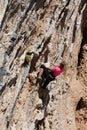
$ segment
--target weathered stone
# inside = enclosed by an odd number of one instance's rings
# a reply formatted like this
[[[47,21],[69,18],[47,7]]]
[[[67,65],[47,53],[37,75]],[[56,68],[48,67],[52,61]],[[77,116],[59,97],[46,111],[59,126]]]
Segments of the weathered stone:
[[[86,1],[78,0],[40,0],[35,1],[31,0],[12,0],[14,1],[4,0],[6,1],[1,0],[0,3],[0,66],[0,126],[0,130],[35,130],[78,130],[76,129],[87,130],[87,67],[87,20],[87,5]],[[36,86],[37,75],[41,64],[46,62],[47,67],[52,67],[51,62],[58,66],[63,60],[66,64],[65,65],[64,72],[60,75],[43,90],[40,86]],[[26,56],[27,52],[31,55]],[[27,58],[27,63],[25,62]]]

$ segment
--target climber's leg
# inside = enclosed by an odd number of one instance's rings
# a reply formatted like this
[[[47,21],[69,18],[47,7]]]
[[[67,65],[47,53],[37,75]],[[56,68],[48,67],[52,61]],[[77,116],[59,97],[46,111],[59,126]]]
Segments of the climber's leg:
[[[50,77],[50,74],[43,83],[42,85],[41,83],[41,88],[45,89],[49,83],[55,79],[54,77]]]

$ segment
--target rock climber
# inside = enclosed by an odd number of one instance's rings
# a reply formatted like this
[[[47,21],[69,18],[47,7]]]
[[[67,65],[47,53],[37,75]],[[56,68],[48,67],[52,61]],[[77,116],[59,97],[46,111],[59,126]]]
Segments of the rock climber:
[[[52,69],[47,67],[43,64],[40,66],[40,70],[38,76],[38,82],[40,87],[44,89],[45,89],[48,84],[55,79],[55,77],[61,74],[64,70],[64,64],[62,61],[59,66],[57,66],[53,64],[54,66]]]

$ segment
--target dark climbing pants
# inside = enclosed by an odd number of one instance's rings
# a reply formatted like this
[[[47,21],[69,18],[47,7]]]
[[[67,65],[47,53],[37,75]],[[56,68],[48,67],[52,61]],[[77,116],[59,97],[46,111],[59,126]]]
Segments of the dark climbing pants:
[[[48,84],[56,78],[54,77],[51,70],[47,68],[43,65],[42,64],[40,68],[43,68],[44,71],[43,72],[41,86],[41,88],[45,89]]]

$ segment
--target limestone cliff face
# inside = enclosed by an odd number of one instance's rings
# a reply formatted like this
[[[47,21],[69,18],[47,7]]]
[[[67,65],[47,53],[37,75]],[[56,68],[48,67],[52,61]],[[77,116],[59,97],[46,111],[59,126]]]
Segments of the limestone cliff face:
[[[0,5],[0,130],[87,130],[87,5],[86,0],[24,0],[1,0]],[[51,82],[45,90],[36,87],[36,79],[39,68],[42,62],[53,62],[58,65],[62,59],[66,64],[64,73],[57,77],[55,81]],[[29,54],[27,64],[25,61],[27,51]]]

